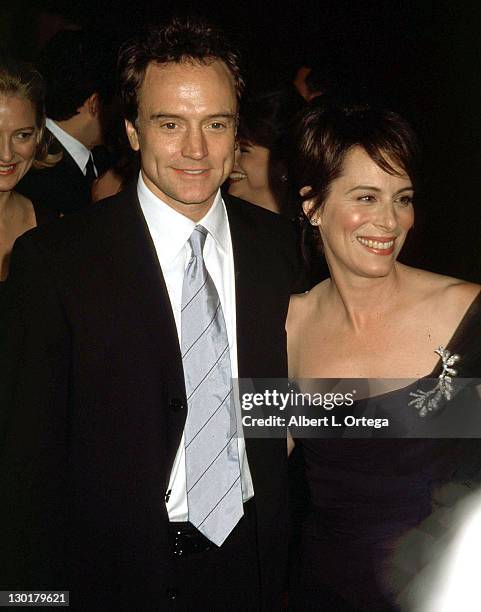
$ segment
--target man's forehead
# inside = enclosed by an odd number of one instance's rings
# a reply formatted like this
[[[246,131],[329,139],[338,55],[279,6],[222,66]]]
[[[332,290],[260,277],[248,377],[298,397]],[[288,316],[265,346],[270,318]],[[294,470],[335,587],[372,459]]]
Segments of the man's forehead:
[[[170,79],[176,81],[181,81],[194,78],[199,75],[205,78],[212,77],[230,84],[235,89],[235,80],[233,75],[226,64],[222,59],[209,57],[201,60],[195,58],[185,57],[178,61],[163,62],[161,63],[152,61],[148,64],[145,75],[144,81],[158,79]]]
[[[234,78],[227,66],[222,60],[216,59],[206,62],[189,59],[184,61],[160,63],[152,62],[147,67],[144,80],[139,93],[139,106],[149,106],[165,102],[172,102],[174,98],[178,100],[189,101],[194,104],[203,104],[219,106],[219,111],[237,113],[237,99]]]

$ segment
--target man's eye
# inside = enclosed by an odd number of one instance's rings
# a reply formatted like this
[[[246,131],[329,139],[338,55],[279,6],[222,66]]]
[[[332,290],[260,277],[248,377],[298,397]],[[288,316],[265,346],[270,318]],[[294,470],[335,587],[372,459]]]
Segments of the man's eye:
[[[358,200],[359,201],[367,203],[371,203],[375,201],[375,197],[372,195],[363,195],[359,197]]]
[[[214,130],[219,130],[225,128],[225,124],[220,122],[212,122],[209,127]]]
[[[161,127],[166,129],[169,130],[174,130],[177,126],[178,125],[173,122],[162,123]]]

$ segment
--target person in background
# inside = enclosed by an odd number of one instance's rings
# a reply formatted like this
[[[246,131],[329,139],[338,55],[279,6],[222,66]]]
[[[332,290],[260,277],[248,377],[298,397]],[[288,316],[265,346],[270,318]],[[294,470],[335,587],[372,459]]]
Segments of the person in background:
[[[34,164],[38,168],[52,167],[57,159],[49,155],[43,137],[45,123],[44,104],[44,84],[41,76],[37,71],[27,64],[7,59],[0,59],[0,282],[5,280],[8,274],[10,254],[15,240],[28,230],[56,217],[54,213],[43,207],[38,201],[29,199],[15,190],[18,183]]]
[[[391,379],[391,386],[382,394],[353,403],[353,416],[385,417],[389,424],[402,423],[396,433],[340,428],[330,438],[298,436],[295,442],[304,456],[311,501],[302,529],[300,546],[293,570],[289,600],[292,610],[317,610],[325,612],[395,611],[401,586],[394,564],[398,543],[432,512],[435,487],[450,480],[468,460],[481,461],[479,440],[436,439],[430,433],[446,426],[444,437],[471,436],[470,419],[479,419],[479,397],[469,388],[453,402],[443,383],[445,376],[479,378],[481,373],[481,286],[406,266],[396,261],[414,221],[414,196],[418,183],[419,146],[410,125],[398,114],[371,106],[312,104],[303,114],[296,130],[293,176],[307,224],[322,246],[331,276],[305,294],[291,297],[287,326],[290,378],[303,379]],[[420,559],[404,558],[403,576],[415,575]],[[376,436],[401,436],[404,427],[414,439],[383,439]]]
[[[241,107],[240,119],[237,138],[236,164],[229,178],[229,193],[272,211],[291,217],[289,205],[289,179],[287,169],[287,162],[289,146],[289,129],[296,115],[305,105],[302,98],[292,86],[252,94]]]
[[[85,32],[76,30],[68,30],[57,33],[48,43],[40,57],[39,68],[46,82],[46,137],[51,153],[63,153],[60,163],[44,172],[30,171],[20,183],[18,189],[23,195],[41,202],[47,207],[64,215],[77,211],[89,205],[92,201],[91,192],[93,182],[104,170],[103,163],[93,156],[93,149],[102,144],[104,139],[103,130],[106,109],[112,93],[110,58],[108,52],[100,53],[101,45]]]
[[[131,180],[135,180],[138,175],[140,167],[140,161],[138,152],[133,151],[127,138],[120,100],[116,97],[110,109],[110,128],[105,134],[105,144],[111,154],[111,166],[94,181],[92,188],[92,201],[98,201],[117,194],[125,188]]]

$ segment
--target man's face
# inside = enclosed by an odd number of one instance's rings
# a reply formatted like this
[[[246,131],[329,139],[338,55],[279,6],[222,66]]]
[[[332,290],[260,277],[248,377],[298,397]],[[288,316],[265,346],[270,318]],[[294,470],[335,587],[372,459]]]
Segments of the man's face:
[[[237,105],[234,81],[227,67],[222,61],[215,60],[208,64],[186,62],[149,65],[139,95],[139,106],[138,119],[134,125],[126,121],[127,132],[132,148],[140,151],[143,180],[152,192],[177,211],[196,221],[204,216],[212,204],[218,189],[232,171],[234,159]]]

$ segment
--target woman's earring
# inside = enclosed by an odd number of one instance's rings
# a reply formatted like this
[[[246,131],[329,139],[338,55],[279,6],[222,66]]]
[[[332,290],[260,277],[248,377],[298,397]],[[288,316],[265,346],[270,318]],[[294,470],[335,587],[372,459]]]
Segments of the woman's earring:
[[[319,220],[315,217],[312,217],[310,220],[311,225],[316,226],[320,225],[319,224]]]

